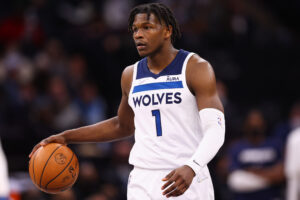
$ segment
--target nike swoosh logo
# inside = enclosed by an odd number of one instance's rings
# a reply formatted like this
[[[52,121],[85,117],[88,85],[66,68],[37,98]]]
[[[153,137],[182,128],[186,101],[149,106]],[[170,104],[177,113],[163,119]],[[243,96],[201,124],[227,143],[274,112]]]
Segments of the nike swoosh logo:
[[[201,167],[199,163],[197,163],[194,159],[193,161],[194,163]]]

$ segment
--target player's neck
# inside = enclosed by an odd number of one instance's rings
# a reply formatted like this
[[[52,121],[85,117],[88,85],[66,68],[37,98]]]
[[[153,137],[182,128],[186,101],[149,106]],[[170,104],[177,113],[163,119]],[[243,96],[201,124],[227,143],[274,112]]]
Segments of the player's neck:
[[[148,67],[151,72],[155,74],[157,74],[159,73],[166,67],[171,63],[176,56],[178,52],[177,48],[176,50],[171,44],[170,46],[164,47],[163,47],[158,51],[152,55],[149,55],[147,60],[148,62]]]

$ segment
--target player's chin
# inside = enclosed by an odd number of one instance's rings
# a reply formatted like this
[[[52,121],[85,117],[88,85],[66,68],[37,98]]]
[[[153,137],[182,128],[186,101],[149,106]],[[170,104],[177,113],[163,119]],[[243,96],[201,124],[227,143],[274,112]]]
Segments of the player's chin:
[[[149,52],[148,51],[143,49],[144,50],[141,50],[137,49],[138,53],[141,57],[145,57],[149,55]]]

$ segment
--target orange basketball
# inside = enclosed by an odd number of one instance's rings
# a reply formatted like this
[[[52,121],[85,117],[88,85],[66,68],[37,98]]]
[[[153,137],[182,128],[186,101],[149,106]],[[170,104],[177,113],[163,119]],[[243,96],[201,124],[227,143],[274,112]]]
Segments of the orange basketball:
[[[79,172],[79,165],[78,160],[76,156],[71,149],[64,145],[56,143],[51,143],[44,146],[40,146],[37,150],[32,156],[29,163],[29,172],[31,179],[36,186],[41,190],[47,193],[58,193],[65,190],[69,189],[75,182],[78,176]]]

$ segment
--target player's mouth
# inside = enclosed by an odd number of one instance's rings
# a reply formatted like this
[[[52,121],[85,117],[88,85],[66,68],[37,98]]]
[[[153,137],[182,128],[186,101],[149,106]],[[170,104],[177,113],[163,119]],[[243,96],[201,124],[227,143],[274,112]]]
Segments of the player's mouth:
[[[141,42],[137,42],[136,45],[137,49],[140,50],[144,50],[146,48],[146,44]]]

